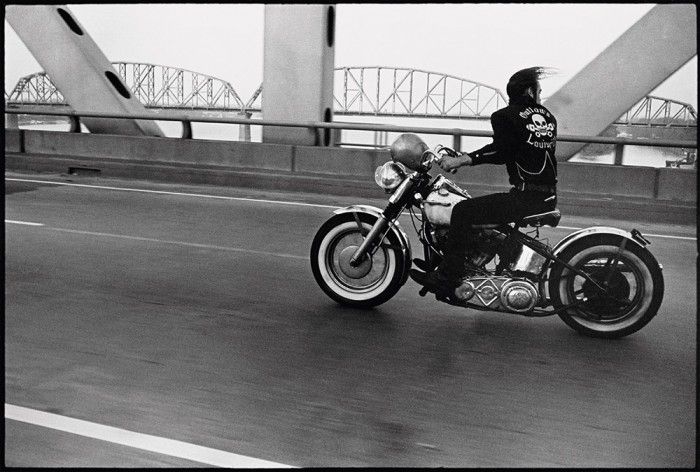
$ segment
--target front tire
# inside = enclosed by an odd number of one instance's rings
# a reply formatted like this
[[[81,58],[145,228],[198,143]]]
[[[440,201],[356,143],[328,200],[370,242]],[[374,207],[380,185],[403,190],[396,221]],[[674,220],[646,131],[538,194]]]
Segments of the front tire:
[[[391,230],[386,236],[384,241],[373,255],[369,255],[358,267],[349,266],[349,259],[372,227],[378,217],[359,212],[359,218],[363,229],[362,233],[353,214],[343,214],[334,216],[321,226],[313,240],[310,253],[312,271],[318,284],[330,298],[344,305],[361,308],[367,308],[379,305],[393,297],[405,280],[406,264],[400,249],[401,244]]]
[[[612,235],[598,235],[582,239],[567,247],[559,257],[572,266],[586,273],[599,284],[607,288],[612,297],[602,297],[594,284],[560,264],[556,264],[550,273],[549,290],[554,307],[580,302],[585,299],[590,300],[558,315],[570,327],[585,335],[602,338],[619,338],[634,333],[646,325],[657,313],[663,299],[664,281],[660,266],[652,254],[632,241],[628,241],[623,251],[619,251],[621,237]]]

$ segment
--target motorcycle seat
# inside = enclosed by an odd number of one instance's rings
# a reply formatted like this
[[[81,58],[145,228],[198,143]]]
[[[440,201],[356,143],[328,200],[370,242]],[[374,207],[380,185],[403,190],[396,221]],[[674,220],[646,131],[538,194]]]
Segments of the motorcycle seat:
[[[518,220],[513,221],[517,226],[521,227],[528,226],[539,227],[547,225],[547,226],[556,227],[560,221],[561,215],[559,210],[556,209],[552,211],[526,216]],[[501,223],[496,223],[494,224],[479,224],[471,225],[471,229],[496,229],[504,225]]]
[[[547,226],[556,227],[560,221],[561,215],[559,210],[555,208],[555,210],[548,212],[527,216],[515,222],[519,226],[531,226],[536,227]]]

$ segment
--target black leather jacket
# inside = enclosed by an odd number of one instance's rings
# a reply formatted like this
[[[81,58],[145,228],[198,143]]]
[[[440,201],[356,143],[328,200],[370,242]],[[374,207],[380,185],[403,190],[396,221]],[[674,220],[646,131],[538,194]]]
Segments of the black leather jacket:
[[[555,186],[557,181],[557,162],[555,156],[557,125],[555,117],[543,106],[537,104],[531,97],[524,97],[511,101],[507,107],[498,110],[491,115],[491,122],[494,134],[493,142],[469,154],[472,158],[472,165],[487,164],[506,164],[510,183],[516,186],[522,183],[540,185]]]

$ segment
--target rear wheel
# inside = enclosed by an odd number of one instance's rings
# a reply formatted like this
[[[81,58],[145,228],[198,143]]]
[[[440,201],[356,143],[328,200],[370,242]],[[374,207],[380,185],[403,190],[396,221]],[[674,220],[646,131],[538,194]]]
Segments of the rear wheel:
[[[362,231],[352,214],[337,215],[328,220],[318,231],[312,243],[310,259],[314,276],[318,284],[330,298],[344,305],[364,308],[376,306],[389,300],[401,287],[405,279],[404,274],[407,269],[403,254],[400,249],[401,245],[391,230],[375,253],[370,255],[356,267],[352,267],[349,262],[351,257],[373,225],[377,218],[371,215],[359,213]]]
[[[580,333],[595,337],[618,338],[634,333],[646,325],[656,314],[663,298],[664,282],[660,266],[650,252],[630,240],[620,252],[621,237],[612,235],[597,235],[580,240],[565,249],[559,257],[577,269],[589,275],[594,283],[560,264],[555,265],[550,274],[549,290],[554,306],[577,304],[559,315],[565,323]],[[604,294],[595,284],[608,290]]]

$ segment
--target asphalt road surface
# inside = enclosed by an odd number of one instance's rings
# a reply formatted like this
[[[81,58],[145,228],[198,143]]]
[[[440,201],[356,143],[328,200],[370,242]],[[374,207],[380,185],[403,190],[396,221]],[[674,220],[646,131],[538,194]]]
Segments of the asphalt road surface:
[[[354,203],[383,204],[380,189],[375,201],[211,187],[193,187],[81,177],[5,174],[5,407],[50,414],[53,419],[109,427],[103,438],[87,427],[76,434],[26,419],[5,419],[5,461],[8,466],[206,467],[195,455],[158,452],[149,438],[163,438],[185,452],[184,444],[287,466],[566,467],[694,467],[696,447],[697,247],[695,228],[608,222],[627,230],[637,226],[652,241],[651,250],[664,267],[665,299],[656,318],[638,333],[615,341],[582,337],[556,317],[536,319],[461,309],[418,296],[418,287],[410,280],[391,301],[369,311],[345,308],[331,301],[313,281],[308,254],[314,233],[336,207]],[[591,226],[595,220],[563,216],[560,228],[543,230],[551,245],[577,227]],[[139,435],[132,446],[118,442],[124,431]],[[412,235],[410,219],[402,217],[402,227]]]

